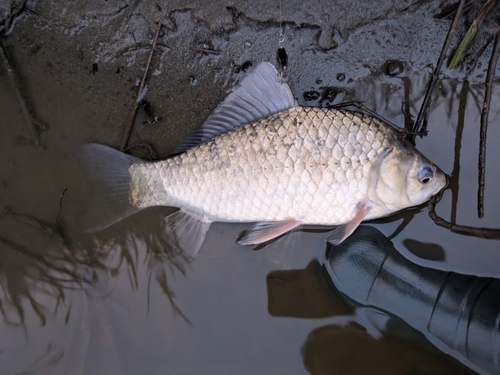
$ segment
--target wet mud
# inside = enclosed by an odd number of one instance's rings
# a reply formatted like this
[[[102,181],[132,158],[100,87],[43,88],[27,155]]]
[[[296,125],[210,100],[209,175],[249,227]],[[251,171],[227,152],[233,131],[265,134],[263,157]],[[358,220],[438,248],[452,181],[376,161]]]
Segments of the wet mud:
[[[449,354],[445,354],[410,327],[400,324],[388,333],[371,329],[358,314],[359,308],[334,288],[321,271],[328,233],[313,231],[293,233],[257,251],[235,244],[237,236],[247,225],[213,224],[198,257],[192,260],[172,246],[164,231],[164,217],[174,211],[169,208],[149,208],[95,235],[78,232],[78,219],[90,189],[75,158],[75,149],[86,141],[119,147],[140,85],[155,34],[159,35],[146,80],[148,91],[138,109],[126,151],[145,159],[166,158],[179,142],[198,128],[252,63],[266,60],[276,64],[276,48],[282,44],[288,55],[286,78],[301,105],[324,106],[356,100],[401,127],[410,127],[418,112],[432,68],[437,60],[451,20],[435,18],[451,1],[350,2],[344,1],[281,2],[255,1],[174,1],[166,3],[143,1],[70,1],[0,0],[0,39],[7,62],[0,64],[0,305],[0,373],[77,374],[204,373],[265,374],[382,373],[477,373]],[[477,172],[480,114],[484,92],[483,83],[491,50],[489,46],[464,85],[467,65],[442,73],[431,106],[428,137],[416,139],[417,148],[450,176],[450,183],[436,209],[440,216],[464,225],[495,228],[500,226],[498,150],[500,102],[492,100],[486,162],[485,218],[476,218]],[[500,242],[457,235],[433,224],[424,206],[372,223],[390,239],[403,256],[418,265],[464,274],[500,278]],[[477,52],[496,25],[494,13],[486,19],[472,47]],[[15,89],[19,87],[32,121],[23,110]],[[458,28],[455,40],[466,33],[465,23]],[[500,86],[495,82],[492,98],[498,98]]]

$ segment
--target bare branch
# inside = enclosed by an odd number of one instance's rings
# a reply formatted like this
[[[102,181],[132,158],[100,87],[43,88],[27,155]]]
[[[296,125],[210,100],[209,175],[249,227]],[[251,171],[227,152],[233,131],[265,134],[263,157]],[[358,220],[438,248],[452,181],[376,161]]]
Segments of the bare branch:
[[[144,97],[145,93],[145,83],[151,61],[156,47],[157,41],[162,26],[161,22],[154,37],[152,44],[150,53],[147,61],[145,70],[139,86],[138,94],[131,111],[127,125],[122,140],[120,147],[120,151],[124,151],[126,148],[133,127],[134,121],[138,107],[140,103]]]
[[[484,216],[484,199],[485,177],[485,165],[486,143],[486,139],[488,124],[488,119],[490,110],[492,86],[500,51],[500,37],[498,33],[495,38],[495,42],[489,64],[488,69],[485,86],[485,93],[480,123],[480,137],[479,154],[478,169],[479,175],[478,180],[478,217],[481,218]]]
[[[437,81],[439,73],[452,39],[458,20],[462,12],[465,0],[461,0],[450,28],[437,63],[432,75],[423,101],[418,115],[413,127],[413,132],[418,133],[425,132],[427,126],[422,124],[427,122],[426,120],[428,116],[429,110],[428,108],[430,104],[431,96]],[[407,138],[414,144],[415,142],[415,135],[411,135]]]
[[[435,195],[429,202],[428,206],[429,210],[429,215],[436,225],[440,226],[447,229],[452,232],[459,234],[487,239],[493,239],[500,240],[500,229],[488,228],[482,228],[466,226],[452,223],[442,218],[436,214],[435,210],[435,206],[438,200]]]

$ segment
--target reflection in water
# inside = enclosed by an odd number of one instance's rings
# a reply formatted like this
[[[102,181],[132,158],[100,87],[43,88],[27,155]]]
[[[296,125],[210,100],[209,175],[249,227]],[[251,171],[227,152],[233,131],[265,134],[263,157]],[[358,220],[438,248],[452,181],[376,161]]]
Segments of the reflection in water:
[[[133,235],[129,232],[119,236],[106,232],[96,236],[87,236],[70,240],[54,225],[44,223],[28,215],[19,214],[7,209],[0,216],[0,248],[2,255],[0,266],[0,312],[6,325],[23,327],[26,343],[32,343],[28,350],[33,351],[33,363],[24,363],[23,371],[33,372],[61,365],[62,359],[75,369],[79,368],[87,354],[91,335],[95,334],[109,340],[109,336],[104,330],[112,326],[106,321],[107,311],[91,311],[108,308],[102,303],[105,299],[113,300],[109,288],[112,279],[117,279],[122,274],[128,275],[131,289],[138,290],[139,284],[138,269],[144,264],[147,270],[147,301],[149,310],[151,282],[157,283],[162,293],[167,297],[174,312],[188,323],[188,319],[176,304],[174,293],[168,285],[169,276],[177,272],[184,274],[189,261],[177,247],[172,247],[163,230],[165,213],[153,210],[148,213],[149,220],[143,225],[134,227]],[[53,320],[62,321],[66,333],[60,336],[66,343],[61,346],[50,342],[40,346],[40,337],[36,337],[32,318],[34,313],[43,327]]]
[[[406,129],[411,130],[413,125],[413,121],[420,108],[420,103],[424,96],[426,91],[426,83],[428,78],[427,71],[406,73],[407,65],[403,62],[392,60],[384,62],[380,68],[367,78],[359,82],[354,88],[349,91],[343,99],[345,101],[356,101],[361,102],[372,111],[384,118],[404,127]],[[393,74],[400,69],[401,73]]]
[[[102,231],[90,237],[92,241],[91,246],[85,241],[89,238],[81,238],[76,247],[83,250],[92,260],[91,264],[99,266],[105,265],[101,273],[101,277],[108,277],[117,278],[120,272],[126,271],[132,288],[136,291],[139,286],[138,275],[137,271],[141,263],[147,265],[148,273],[148,287],[147,302],[149,311],[151,282],[156,281],[161,290],[169,300],[173,310],[187,322],[189,321],[176,304],[174,291],[168,285],[168,276],[178,272],[185,275],[190,259],[182,250],[169,231],[165,231],[165,209],[149,209],[147,213],[142,220],[136,222],[135,226],[128,226],[129,230],[125,232],[109,230]],[[145,252],[140,250],[145,248]]]
[[[362,226],[354,234],[339,246],[327,245],[325,267],[336,288],[355,302],[398,317],[423,334],[441,350],[453,356],[476,371],[498,372],[500,368],[498,361],[500,354],[500,299],[500,280],[492,278],[485,278],[425,268],[411,263],[399,253],[388,239],[373,227]]]
[[[64,240],[52,226],[41,222],[30,216],[17,214],[7,209],[0,218],[0,247],[2,251],[2,261],[0,265],[0,311],[6,323],[16,325],[24,326],[26,313],[24,307],[26,302],[33,310],[44,326],[46,322],[47,307],[38,300],[50,298],[54,303],[55,312],[64,307],[67,291],[73,288],[77,288],[88,282],[83,275],[83,269],[87,262],[76,252],[70,251],[64,244]]]

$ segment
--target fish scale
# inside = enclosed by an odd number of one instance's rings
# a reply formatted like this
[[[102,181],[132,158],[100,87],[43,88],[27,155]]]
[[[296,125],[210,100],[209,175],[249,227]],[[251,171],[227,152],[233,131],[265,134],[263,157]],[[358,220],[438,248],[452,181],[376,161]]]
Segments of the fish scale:
[[[299,217],[303,223],[333,225],[345,223],[354,215],[356,204],[368,194],[370,167],[376,157],[391,147],[395,137],[394,129],[372,117],[358,113],[332,109],[295,107],[233,130],[177,156],[158,163],[135,163],[131,168],[133,191],[164,191],[159,197],[157,192],[134,203],[138,206],[164,205],[181,206],[195,211],[213,221],[280,221],[292,217]],[[371,138],[376,148],[370,144]]]

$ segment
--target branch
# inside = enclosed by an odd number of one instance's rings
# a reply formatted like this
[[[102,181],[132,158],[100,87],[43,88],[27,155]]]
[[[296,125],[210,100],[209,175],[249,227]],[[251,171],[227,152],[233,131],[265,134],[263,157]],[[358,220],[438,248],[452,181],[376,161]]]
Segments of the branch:
[[[436,225],[443,227],[454,233],[487,239],[493,239],[500,240],[500,229],[486,228],[480,228],[467,226],[451,223],[442,218],[436,214],[435,210],[435,206],[437,202],[436,195],[430,199],[428,206],[429,210],[429,215]]]
[[[147,86],[145,89],[145,83],[151,61],[156,47],[157,41],[162,26],[161,22],[154,37],[152,44],[151,49],[143,76],[141,80],[138,92],[137,97],[132,108],[127,125],[122,140],[120,147],[120,151],[124,152],[126,148],[133,127],[134,121],[138,107],[140,103],[144,97],[147,91]]]
[[[413,127],[413,132],[418,133],[425,132],[426,126],[421,124],[426,120],[428,115],[431,96],[437,81],[440,70],[446,56],[447,51],[451,42],[453,35],[464,5],[465,0],[461,0],[450,28],[437,63],[432,75],[423,101],[416,120]],[[415,135],[410,135],[409,141],[414,144],[415,142]]]
[[[480,138],[479,153],[478,170],[479,174],[478,181],[478,217],[481,218],[484,216],[484,199],[485,177],[485,165],[486,143],[486,139],[491,100],[491,95],[493,79],[495,73],[500,51],[500,37],[498,33],[495,38],[495,42],[489,64],[488,69],[485,86],[485,93],[480,123]]]

